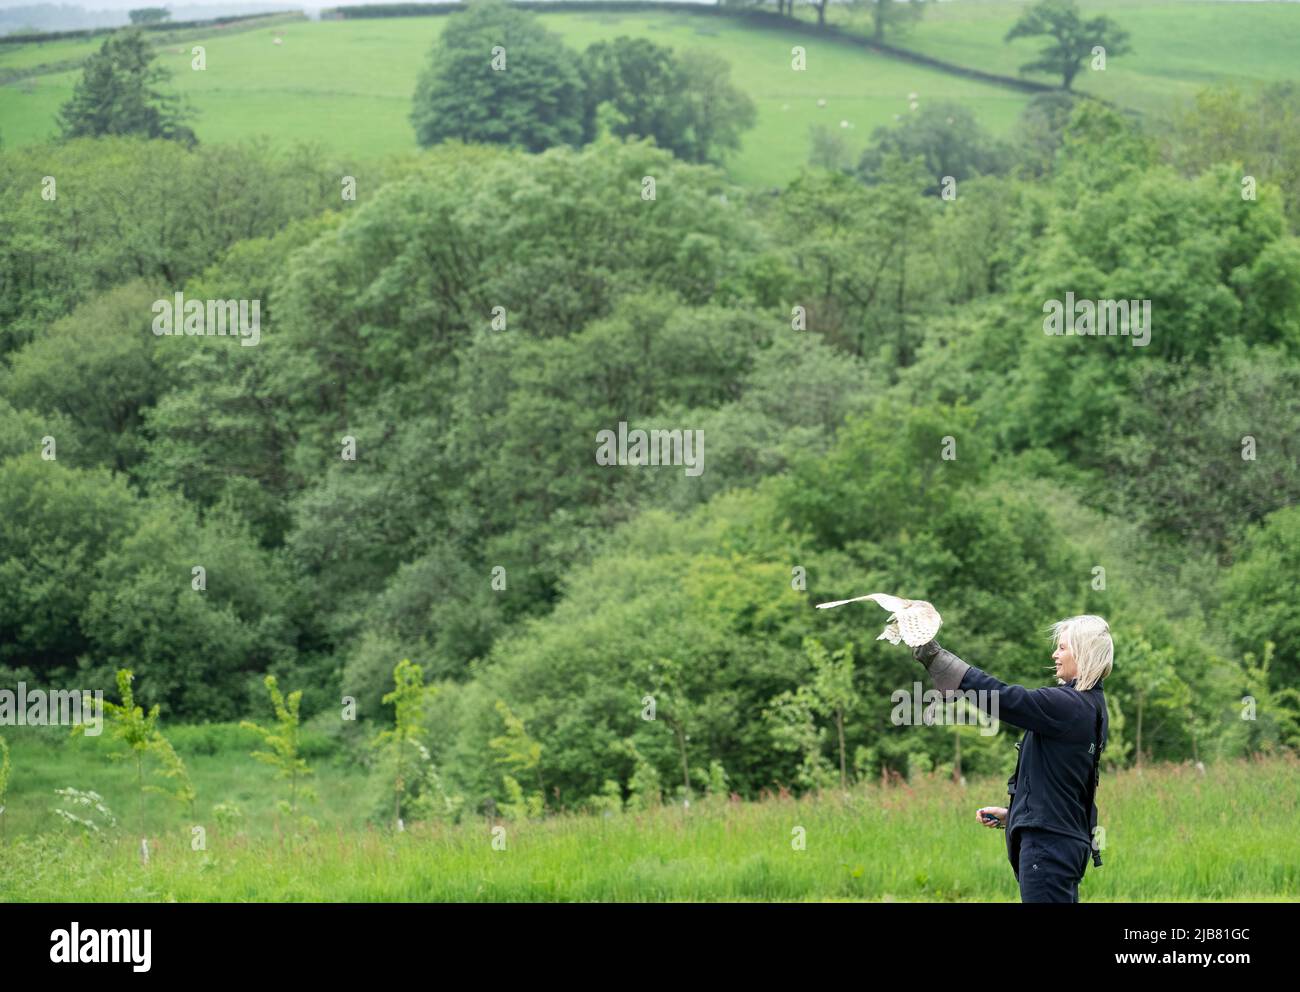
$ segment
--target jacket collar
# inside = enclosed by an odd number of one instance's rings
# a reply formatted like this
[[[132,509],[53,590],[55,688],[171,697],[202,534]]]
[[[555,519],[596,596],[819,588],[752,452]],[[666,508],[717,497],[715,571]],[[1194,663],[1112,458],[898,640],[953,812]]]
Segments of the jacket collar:
[[[1076,687],[1077,681],[1078,681],[1077,676],[1067,682],[1063,687]],[[1100,679],[1094,684],[1093,689],[1103,689],[1104,680]]]

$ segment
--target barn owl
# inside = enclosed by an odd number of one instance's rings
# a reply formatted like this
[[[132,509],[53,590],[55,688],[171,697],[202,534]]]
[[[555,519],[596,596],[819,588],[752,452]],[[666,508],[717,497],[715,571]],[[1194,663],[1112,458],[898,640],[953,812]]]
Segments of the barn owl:
[[[817,604],[817,609],[826,609],[864,600],[872,600],[891,613],[884,630],[877,640],[886,640],[895,645],[901,640],[911,647],[917,647],[927,643],[934,638],[942,624],[940,615],[930,602],[906,599],[879,593],[850,599]]]

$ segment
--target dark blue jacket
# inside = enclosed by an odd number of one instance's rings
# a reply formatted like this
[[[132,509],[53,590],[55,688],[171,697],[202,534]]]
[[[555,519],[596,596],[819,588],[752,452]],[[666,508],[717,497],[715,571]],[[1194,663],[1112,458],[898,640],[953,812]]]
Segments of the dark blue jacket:
[[[1006,826],[1008,854],[1014,858],[1014,832],[1025,827],[1035,827],[1059,833],[1092,844],[1096,819],[1094,767],[1107,738],[1108,724],[1102,681],[1083,693],[1075,690],[1076,678],[1064,685],[1031,689],[1005,683],[972,666],[961,679],[959,689],[997,691],[997,719],[1025,730],[1019,749],[1017,767],[1008,783],[1010,801]],[[1099,854],[1094,846],[1094,863],[1100,865]],[[1100,721],[1100,741],[1096,733]]]

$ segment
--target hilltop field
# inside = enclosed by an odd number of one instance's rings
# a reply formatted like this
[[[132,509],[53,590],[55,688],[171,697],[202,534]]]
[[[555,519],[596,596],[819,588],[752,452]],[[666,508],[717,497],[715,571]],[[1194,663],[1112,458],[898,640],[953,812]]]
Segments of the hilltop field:
[[[160,61],[174,72],[173,82],[199,112],[194,127],[202,142],[227,142],[262,133],[277,141],[314,140],[330,151],[365,157],[416,150],[415,136],[407,117],[417,76],[445,17],[326,21],[285,20],[179,33],[160,48]],[[1008,135],[1031,94],[916,64],[845,42],[822,39],[797,27],[770,29],[727,18],[677,12],[625,13],[543,13],[543,23],[576,49],[621,35],[643,36],[676,49],[699,47],[722,53],[732,64],[732,78],[756,102],[759,119],[729,164],[735,180],[750,185],[784,184],[809,159],[811,124],[822,123],[847,132],[856,152],[866,145],[872,130],[907,112],[914,93],[918,101],[953,100],[967,105],[993,134]],[[1300,36],[1300,4],[1167,2],[1085,3],[1083,8],[1110,14],[1132,33],[1133,54],[1113,60],[1105,72],[1084,73],[1076,88],[1146,113],[1158,115],[1189,99],[1203,86],[1227,78],[1246,85],[1283,79],[1294,69],[1292,38]],[[30,144],[55,135],[55,113],[71,94],[78,72],[69,66],[99,47],[100,39],[77,39],[0,47],[0,110],[0,134],[8,145]],[[1011,76],[1037,49],[1039,39],[1001,40],[1024,4],[1004,0],[929,4],[923,20],[891,43],[953,64]],[[856,33],[869,32],[865,17],[832,8],[828,21]],[[806,71],[792,71],[790,49],[798,43],[809,51]],[[191,69],[191,46],[205,46],[207,66],[202,72]],[[816,13],[800,9],[801,24],[810,23]],[[44,65],[56,71],[32,73]]]

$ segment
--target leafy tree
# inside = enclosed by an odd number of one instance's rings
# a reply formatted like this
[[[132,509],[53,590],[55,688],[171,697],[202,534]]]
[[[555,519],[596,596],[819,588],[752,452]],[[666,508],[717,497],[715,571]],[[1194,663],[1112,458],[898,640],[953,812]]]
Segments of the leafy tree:
[[[251,721],[241,721],[241,726],[256,732],[261,736],[268,750],[251,752],[253,758],[276,769],[278,778],[289,780],[289,801],[281,800],[281,810],[290,816],[296,815],[299,793],[305,799],[314,799],[314,792],[308,785],[299,786],[299,780],[314,773],[300,753],[300,709],[302,690],[295,690],[286,697],[280,692],[275,675],[267,675],[264,680],[277,719],[277,729],[265,728]]]
[[[845,418],[869,405],[872,394],[882,387],[883,377],[867,370],[862,361],[831,346],[820,335],[785,328],[758,354],[738,385],[739,398],[721,405],[695,408],[685,420],[700,427],[708,441],[710,465],[697,480],[666,474],[644,476],[637,505],[687,511],[730,489],[752,486],[780,473],[801,457],[824,454]]]
[[[939,272],[938,298],[956,306],[934,315],[927,320],[930,340],[955,343],[980,326],[988,308],[997,307],[1014,284],[1025,259],[1031,256],[1049,194],[1040,186],[1007,177],[982,177],[964,183],[956,200],[945,202],[934,223],[934,244],[960,244],[966,246]],[[964,390],[969,395],[980,391],[980,385],[963,383],[959,367],[967,373],[986,368],[985,362],[971,362],[968,355],[959,359],[949,351],[950,375],[933,382],[948,392],[947,399]]]
[[[7,392],[15,406],[50,414],[63,414],[76,426],[77,438],[96,462],[117,471],[126,471],[140,460],[143,443],[141,428],[143,410],[153,404],[164,387],[154,354],[155,336],[149,332],[152,302],[164,294],[158,286],[150,287],[136,281],[95,298],[54,324],[42,335],[13,356]]]
[[[1249,719],[1242,718],[1242,723],[1246,724],[1245,740],[1247,753],[1270,753],[1281,747],[1300,752],[1300,691],[1292,684],[1277,685],[1283,681],[1269,673],[1275,646],[1271,639],[1265,639],[1262,658],[1249,651],[1244,656],[1244,668],[1246,695],[1254,702],[1254,712]]]
[[[944,461],[941,450],[945,436],[956,437],[975,422],[971,411],[966,407],[920,406],[900,411],[879,399],[868,415],[861,416],[841,430],[831,451],[821,458],[800,459],[789,474],[776,485],[786,512],[825,546],[839,546],[859,538],[883,540],[890,534],[912,529],[919,516],[931,513],[936,521],[946,512],[956,512],[956,493],[976,481],[987,468],[988,450],[971,429],[968,444],[956,458]]]
[[[83,471],[63,465],[64,438],[56,436],[57,460],[45,462],[38,453],[45,424],[37,424],[37,431],[24,438],[25,455],[0,462],[0,662],[25,665],[44,681],[77,671],[77,659],[95,654],[94,638],[83,618],[87,600],[96,593],[98,563],[118,546],[140,521],[141,508],[123,478],[102,470]]]
[[[513,810],[520,815],[513,817],[520,820],[526,810],[526,816],[540,816],[545,807],[545,789],[541,768],[542,746],[528,734],[522,721],[503,700],[497,700],[495,707],[505,725],[506,732],[490,739],[487,744],[496,756],[496,762],[509,766],[512,771],[527,773],[531,771],[536,774],[538,791],[525,799],[520,785],[510,774],[502,774],[509,798],[505,808]]]
[[[1075,113],[1058,157],[1051,198],[1039,205],[1032,263],[1021,262],[1012,280],[1013,291],[975,319],[985,352],[980,366],[999,365],[1009,377],[1000,393],[984,385],[978,403],[1012,447],[1065,447],[1073,458],[1096,469],[1103,426],[1130,416],[1135,391],[1128,379],[1154,357],[1206,366],[1226,340],[1238,338],[1290,348],[1295,309],[1293,269],[1296,257],[1275,190],[1265,185],[1257,203],[1242,202],[1231,166],[1219,166],[1189,182],[1153,162],[1152,146],[1120,116],[1092,101],[1082,101]],[[1063,301],[1068,291],[1078,300],[1105,300],[1150,301],[1150,335],[1055,336],[1043,333],[1047,301]],[[1006,347],[1008,321],[1022,325],[1013,348]],[[1149,259],[1162,259],[1157,278]]]
[[[1267,637],[1272,644],[1267,656],[1271,662],[1275,684],[1289,686],[1300,684],[1300,603],[1292,586],[1292,578],[1300,572],[1300,506],[1292,505],[1278,510],[1248,532],[1236,560],[1221,576],[1222,598],[1218,616],[1239,651],[1256,650],[1261,637]]]
[[[673,137],[667,145],[678,157],[691,162],[719,162],[727,151],[739,149],[742,132],[753,127],[757,119],[757,110],[749,96],[730,83],[730,63],[712,52],[690,49],[678,55]]]
[[[613,750],[628,756],[634,763],[634,768],[628,783],[629,795],[626,806],[628,810],[639,811],[654,809],[663,803],[662,777],[657,767],[640,752],[632,739],[615,743]]]
[[[829,786],[834,780],[833,768],[823,753],[825,731],[817,726],[815,698],[805,685],[793,690],[786,690],[772,699],[761,715],[769,727],[772,745],[779,750],[795,754],[801,759],[795,774],[795,781],[805,789],[814,790]]]
[[[147,713],[135,701],[132,686],[134,675],[129,669],[120,669],[115,675],[121,703],[104,701],[103,706],[109,717],[110,739],[126,744],[127,752],[111,752],[110,757],[116,760],[130,758],[135,764],[138,793],[141,803],[145,792],[157,792],[177,800],[192,812],[196,794],[184,763],[157,726],[161,705],[155,704]],[[145,761],[151,754],[161,762],[157,774],[175,781],[174,791],[154,785],[146,785],[144,779]],[[74,735],[84,730],[84,724],[77,724],[72,731]],[[140,814],[143,824],[143,806],[139,805]]]
[[[1102,16],[1084,20],[1073,0],[1042,0],[1025,11],[1008,32],[1004,39],[1007,43],[1021,37],[1050,36],[1052,40],[1041,50],[1038,58],[1021,66],[1021,73],[1039,72],[1060,75],[1064,89],[1069,90],[1074,79],[1086,61],[1093,57],[1095,47],[1104,47],[1107,59],[1132,52],[1127,33],[1108,17]]]
[[[682,792],[684,800],[688,805],[691,798],[691,773],[688,757],[689,730],[693,720],[689,700],[684,690],[681,666],[669,658],[660,658],[652,668],[649,693],[655,702],[655,719],[660,719],[670,728],[677,746],[683,779]]]
[[[1133,115],[1112,108],[1094,100],[1078,99],[1064,130],[1057,158],[1057,181],[1052,185],[1057,199],[1070,204],[1086,191],[1097,192],[1114,189],[1122,184],[1140,182],[1158,163],[1157,147]]]
[[[428,700],[437,692],[436,688],[425,686],[422,668],[406,659],[399,661],[393,672],[394,690],[383,696],[382,703],[395,706],[395,728],[381,730],[374,739],[375,747],[388,747],[395,770],[393,808],[394,824],[401,823],[404,802],[410,787],[418,776],[408,773],[408,759],[419,759],[425,733],[423,721]]]
[[[621,785],[613,779],[607,779],[603,784],[601,792],[589,797],[584,805],[587,811],[596,815],[616,813],[622,811],[624,807],[624,802]]]
[[[812,665],[813,671],[810,687],[814,695],[816,708],[824,715],[833,718],[836,729],[841,789],[847,788],[847,758],[845,740],[845,714],[856,706],[860,698],[853,685],[853,664],[854,648],[850,642],[833,653],[828,652],[815,638],[805,641],[804,649]]]
[[[845,724],[846,714],[858,706],[860,697],[853,685],[853,646],[850,642],[833,653],[827,651],[819,639],[805,638],[803,646],[804,655],[811,668],[811,678],[793,692],[787,691],[774,699],[771,712],[786,716],[786,723],[779,722],[775,740],[798,746],[805,754],[805,784],[813,784],[823,777],[818,770],[825,768],[820,760],[820,735],[810,735],[808,719],[812,714],[833,719],[839,762],[839,781],[841,790],[848,788]]]
[[[925,4],[919,0],[908,0],[904,3],[899,0],[865,0],[870,7],[873,29],[873,37],[878,42],[883,42],[887,33],[902,32],[921,18]],[[819,23],[821,13],[819,9]]]
[[[159,23],[171,19],[171,11],[164,7],[135,8],[127,12],[132,24],[146,24]]]
[[[188,149],[177,142],[163,142],[132,136],[75,139],[54,145],[32,145],[0,152],[0,197],[6,205],[0,224],[0,351],[7,354],[45,332],[53,322],[102,293],[137,279],[173,290],[220,259],[235,243],[272,234],[294,219],[314,215],[339,202],[339,175],[358,173],[307,145],[281,149],[260,141]],[[57,177],[57,199],[42,200],[41,185],[22,178],[33,173]],[[157,339],[181,345],[176,353],[192,354],[199,338]],[[129,351],[114,334],[114,341],[91,350],[113,354]],[[256,245],[245,246],[231,265],[251,265]],[[269,262],[259,273],[264,286],[279,267]],[[259,284],[248,294],[233,294],[234,298],[259,298]],[[234,348],[246,354],[262,348]]]
[[[661,546],[672,529],[662,513],[649,513],[630,545],[573,574],[569,594],[532,638],[513,635],[495,644],[483,677],[465,688],[458,705],[442,710],[448,721],[440,762],[476,793],[497,791],[500,773],[491,744],[503,719],[496,700],[528,699],[528,737],[545,747],[547,788],[578,802],[599,792],[610,778],[648,799],[662,781],[682,780],[679,741],[660,724],[641,719],[642,700],[654,687],[646,663],[671,656],[682,674],[676,692],[692,709],[690,749],[720,759],[743,791],[767,779],[766,739],[759,727],[750,727],[746,716],[790,683],[788,662],[760,632],[776,635],[776,616],[793,615],[802,599],[789,591],[773,602],[771,592],[783,586],[782,567],[709,554],[693,562],[685,575],[683,548]],[[693,526],[683,544],[700,540]],[[761,650],[750,636],[764,638]],[[558,676],[550,681],[542,673],[549,670]],[[610,658],[626,660],[610,668]]]
[[[1224,349],[1205,367],[1190,362],[1137,364],[1127,382],[1128,394],[1141,400],[1120,404],[1100,438],[1100,457],[1107,479],[1096,487],[1096,498],[1120,499],[1155,534],[1229,556],[1246,528],[1300,499],[1300,371],[1277,349]],[[1274,632],[1285,665],[1300,660],[1300,646]],[[1238,545],[1233,575],[1249,571],[1243,564],[1255,544]],[[1285,532],[1285,517],[1276,517],[1271,538]],[[1246,614],[1251,597],[1240,597]],[[1254,644],[1253,638],[1240,646],[1243,651]]]
[[[118,740],[127,746],[129,756],[133,759],[137,774],[137,785],[140,791],[144,792],[144,759],[150,748],[156,732],[156,723],[160,713],[160,706],[156,703],[146,715],[142,707],[136,705],[131,684],[135,675],[128,669],[120,669],[116,676],[121,703],[104,702],[104,708],[110,718],[110,738]],[[125,754],[113,753],[114,758],[125,758]],[[74,733],[81,728],[74,726]]]
[[[1207,88],[1197,94],[1193,106],[1175,115],[1172,130],[1172,158],[1183,170],[1191,174],[1202,172],[1216,163],[1240,163],[1241,174],[1253,176],[1258,182],[1272,182],[1281,189],[1295,191],[1300,185],[1300,83],[1287,81],[1272,83],[1246,94],[1230,83]],[[1292,193],[1286,197],[1285,207],[1292,230],[1300,230],[1300,197]]]
[[[294,652],[297,639],[294,618],[302,607],[282,559],[259,548],[245,524],[223,506],[199,519],[196,509],[174,494],[160,494],[139,505],[140,521],[96,567],[100,581],[77,596],[83,603],[81,625],[96,646],[93,671],[134,658],[136,669],[147,675],[153,696],[177,712],[200,719],[233,719],[247,710],[259,674]]]
[[[724,60],[691,50],[678,57],[671,50],[645,39],[622,37],[592,45],[583,53],[582,66],[591,114],[605,122],[606,130],[617,137],[648,137],[686,161],[718,161],[728,149],[739,148],[739,133],[753,125],[757,114],[750,99],[729,82],[730,67]]]
[[[155,427],[145,479],[177,479],[207,507],[240,475],[239,506],[283,509],[287,556],[309,587],[326,637],[354,643],[344,652],[371,673],[357,687],[377,699],[395,657],[420,654],[435,677],[458,675],[507,622],[547,609],[568,556],[597,538],[589,516],[572,508],[608,504],[610,521],[627,519],[645,474],[608,472],[592,461],[589,434],[624,420],[631,405],[648,413],[675,405],[712,406],[727,400],[772,324],[765,314],[741,304],[746,280],[743,261],[758,235],[752,219],[721,194],[738,195],[713,169],[684,164],[647,144],[607,144],[535,157],[451,147],[436,152],[447,167],[391,184],[343,221],[346,236],[323,238],[303,250],[273,289],[277,334],[257,349],[205,348],[177,363],[183,389],[167,394],[147,416]],[[673,186],[674,195],[630,220],[626,206],[647,171]],[[495,565],[527,560],[536,566],[511,571],[508,588],[497,592],[478,580]],[[382,650],[363,649],[362,622],[401,635]],[[337,457],[339,437],[357,436],[366,471]],[[521,181],[544,191],[526,212],[508,205]],[[493,300],[509,301],[509,330],[489,330]],[[460,512],[466,501],[491,508],[483,515]],[[258,252],[249,255],[273,265],[280,253]]]
[[[851,172],[853,168],[853,156],[849,141],[841,129],[825,124],[816,123],[809,126],[811,148],[808,161],[811,166],[836,171]]]
[[[149,334],[149,356],[167,385],[153,404],[139,411],[144,424],[140,440],[147,450],[144,462],[134,466],[133,476],[149,491],[177,490],[206,512],[221,505],[245,520],[260,543],[271,548],[281,545],[292,520],[291,499],[301,484],[289,460],[293,447],[292,429],[282,405],[276,402],[272,377],[279,363],[262,355],[275,347],[269,339],[257,347],[243,347],[223,337],[157,338]],[[186,295],[201,299],[260,299],[263,327],[275,319],[273,284],[288,266],[291,255],[337,225],[338,213],[291,222],[275,236],[238,242],[217,265],[187,282]],[[391,674],[391,663],[382,674],[385,679]]]
[[[195,133],[182,122],[192,114],[176,96],[166,94],[156,87],[171,77],[166,67],[156,64],[153,50],[137,28],[111,35],[97,52],[86,60],[81,78],[74,87],[73,97],[60,109],[59,120],[62,137],[66,139],[84,136],[132,135],[173,140],[192,146],[197,143]]]
[[[806,174],[788,186],[777,205],[773,226],[786,246],[793,274],[785,290],[790,303],[804,307],[806,328],[848,352],[880,361],[894,370],[913,364],[920,341],[919,318],[934,307],[934,289],[943,279],[931,239],[939,200],[918,195],[929,181],[894,157],[884,163],[880,183],[869,188],[848,175],[832,173]]]
[[[532,14],[507,5],[503,0],[475,0],[466,12],[453,15],[430,53],[429,63],[418,80],[411,117],[419,144],[426,147],[447,139],[511,145],[535,152],[557,145],[580,145],[592,134],[577,57]]]
[[[1126,687],[1132,698],[1134,711],[1134,751],[1137,766],[1141,767],[1146,761],[1149,742],[1143,738],[1153,737],[1159,731],[1162,720],[1175,719],[1181,716],[1190,695],[1190,689],[1184,677],[1179,671],[1173,647],[1169,645],[1153,645],[1138,629],[1130,639],[1130,650],[1125,660],[1125,673]],[[1153,728],[1147,724],[1154,716],[1158,717]]]
[[[1065,133],[1079,98],[1069,92],[1053,91],[1033,96],[1020,115],[1017,128],[1019,163],[1029,176],[1042,176],[1051,172],[1056,155],[1064,141]]]
[[[756,109],[747,95],[730,83],[730,64],[713,54],[690,49],[680,55],[647,39],[623,37],[593,44],[583,53],[581,66],[586,87],[589,117],[596,122],[598,132],[619,137],[648,137],[683,160],[695,162],[716,162],[739,146],[740,134],[756,122]]]
[[[653,137],[661,147],[671,147],[674,104],[680,95],[676,87],[676,62],[672,50],[646,39],[621,36],[612,40],[594,43],[583,52],[581,62],[589,106],[593,114],[606,102],[618,113],[611,120],[610,132],[618,137]]]
[[[158,732],[153,740],[153,751],[160,763],[158,775],[173,780],[173,785],[170,789],[163,786],[152,785],[146,786],[146,791],[153,791],[172,799],[180,804],[192,815],[197,795],[185,764],[170,742]]]
[[[906,116],[896,124],[875,129],[859,164],[859,171],[866,183],[879,183],[885,178],[887,161],[892,155],[907,160],[919,158],[930,181],[925,191],[928,196],[938,194],[943,177],[949,176],[958,181],[1005,171],[1011,162],[1009,148],[986,133],[977,123],[972,112],[961,104],[939,101],[927,104]]]

